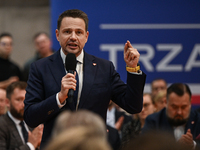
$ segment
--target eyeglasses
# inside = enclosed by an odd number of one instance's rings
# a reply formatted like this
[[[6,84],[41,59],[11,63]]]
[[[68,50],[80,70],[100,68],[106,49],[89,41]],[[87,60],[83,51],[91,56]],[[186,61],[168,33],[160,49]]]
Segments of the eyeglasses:
[[[0,42],[0,45],[4,47],[7,46],[12,46],[14,44],[10,43]]]

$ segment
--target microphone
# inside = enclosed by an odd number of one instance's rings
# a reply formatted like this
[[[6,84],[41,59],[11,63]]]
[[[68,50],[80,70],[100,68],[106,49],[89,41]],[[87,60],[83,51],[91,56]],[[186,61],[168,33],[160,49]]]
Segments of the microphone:
[[[71,53],[68,53],[65,60],[65,67],[68,73],[70,73],[74,74],[75,69],[76,71],[76,67],[77,61],[76,63],[76,58],[75,54]],[[69,89],[68,94],[68,100],[71,104],[73,100],[74,90],[73,89]]]

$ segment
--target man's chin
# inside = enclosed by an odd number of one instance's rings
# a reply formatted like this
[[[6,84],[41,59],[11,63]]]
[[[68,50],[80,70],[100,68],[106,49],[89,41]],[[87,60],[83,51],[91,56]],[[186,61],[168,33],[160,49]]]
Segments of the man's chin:
[[[180,126],[186,124],[188,120],[188,119],[189,118],[185,119],[178,117],[180,119],[175,118],[177,119],[173,118],[169,118],[168,116],[168,123],[169,121],[170,125],[175,126]]]
[[[65,53],[64,51],[65,54],[72,53],[76,55],[80,53],[81,52],[78,48],[74,49],[67,48],[65,51],[64,49]]]

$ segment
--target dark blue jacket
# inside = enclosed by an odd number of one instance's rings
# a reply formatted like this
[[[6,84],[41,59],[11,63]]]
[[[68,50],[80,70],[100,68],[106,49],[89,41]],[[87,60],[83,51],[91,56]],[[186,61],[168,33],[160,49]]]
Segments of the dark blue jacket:
[[[138,75],[127,73],[127,84],[124,83],[120,78],[119,74],[116,72],[112,62],[90,55],[84,52],[83,75],[83,85],[81,93],[80,101],[78,109],[86,109],[98,114],[106,121],[106,115],[109,102],[111,99],[118,105],[130,113],[137,113],[141,111],[143,104],[143,90],[146,76],[143,72],[142,75]],[[34,62],[31,66],[27,89],[26,88],[25,104],[25,108],[24,117],[27,124],[31,127],[35,127],[44,122],[44,128],[42,142],[41,144],[45,143],[50,136],[55,120],[62,110],[58,106],[56,100],[56,94],[60,91],[61,87],[61,83],[62,77],[66,75],[64,65],[59,50],[52,55]],[[62,108],[69,110],[75,110],[75,104],[67,102],[65,107]]]
[[[166,108],[165,108],[160,111],[156,113],[150,115],[146,118],[144,128],[143,126],[142,133],[146,133],[147,131],[154,130],[160,131],[161,130],[170,133],[174,135],[173,127],[170,125],[167,119],[166,112]],[[195,111],[191,110],[188,122],[186,123],[185,130],[185,134],[189,128],[190,130],[191,128],[191,133],[193,136],[193,140],[197,142],[199,148],[200,140],[200,139],[196,139],[200,134],[200,114]]]

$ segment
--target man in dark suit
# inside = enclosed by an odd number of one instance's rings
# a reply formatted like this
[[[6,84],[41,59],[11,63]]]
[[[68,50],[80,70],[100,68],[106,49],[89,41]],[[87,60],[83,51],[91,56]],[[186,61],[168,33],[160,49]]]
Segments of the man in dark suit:
[[[157,113],[150,115],[146,118],[144,127],[142,131],[142,133],[153,130],[160,131],[165,131],[172,134],[178,142],[185,144],[190,147],[193,148],[199,148],[200,140],[200,114],[192,110],[191,109],[191,92],[188,86],[188,85],[180,83],[175,83],[170,86],[167,90],[167,104],[166,108],[163,109]]]
[[[121,141],[120,136],[118,130],[108,125],[106,125],[107,129],[108,139],[108,141],[111,146],[113,150],[119,150],[120,149]]]
[[[79,10],[74,9],[63,12],[59,17],[57,23],[56,36],[61,46],[61,49],[53,54],[53,55],[39,60],[33,63],[31,66],[28,82],[27,90],[25,101],[25,110],[24,114],[26,123],[31,127],[35,127],[44,122],[44,129],[42,141],[42,144],[46,143],[51,135],[51,132],[57,115],[64,109],[71,110],[86,109],[98,114],[106,121],[106,115],[107,109],[110,99],[111,99],[118,105],[130,113],[137,113],[141,111],[143,102],[142,103],[143,97],[142,96],[146,75],[141,71],[137,65],[139,60],[139,54],[137,50],[133,48],[129,41],[125,44],[124,51],[124,57],[127,67],[127,85],[121,80],[119,75],[115,70],[112,62],[96,57],[86,53],[83,48],[88,39],[89,34],[88,29],[88,19],[87,14]],[[78,84],[75,78],[76,72],[73,74],[67,72],[64,67],[66,55],[70,53],[75,54],[78,61],[76,68],[79,79]],[[69,89],[76,90],[76,84],[78,88],[78,92],[77,99],[71,102],[68,101],[68,93]]]
[[[25,93],[26,93],[25,89],[27,85],[25,82],[23,82],[18,81],[10,84],[7,88],[7,96],[9,104],[9,110],[6,114],[1,116],[0,119],[0,149],[3,150],[11,150],[15,149],[22,150],[35,150],[39,145],[41,141],[43,129],[43,125],[41,125],[36,128],[31,132],[28,133],[29,129],[27,125],[24,123],[23,119],[24,109],[24,105]]]

